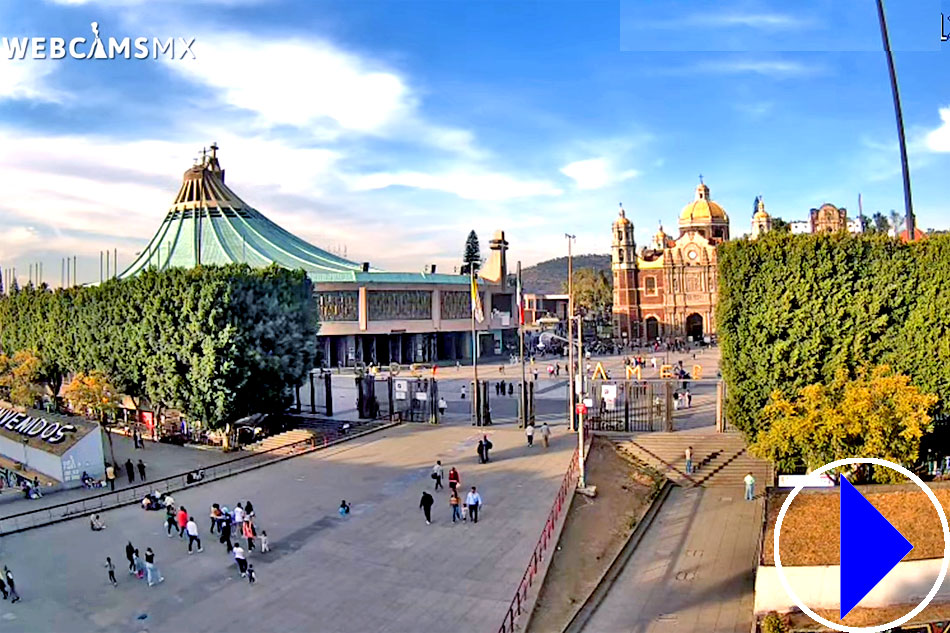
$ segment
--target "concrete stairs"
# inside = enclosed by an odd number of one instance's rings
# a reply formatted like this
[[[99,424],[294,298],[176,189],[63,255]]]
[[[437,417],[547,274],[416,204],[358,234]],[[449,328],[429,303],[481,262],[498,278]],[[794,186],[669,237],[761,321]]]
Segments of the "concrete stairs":
[[[757,487],[772,485],[772,466],[767,462],[753,457],[747,452],[744,437],[737,433],[722,433],[706,434],[653,432],[637,434],[633,436],[616,436],[610,437],[618,449],[657,469],[676,484],[685,487],[727,487],[742,488],[744,478],[750,471],[757,480]],[[693,447],[693,473],[688,476],[685,471],[685,451],[688,446]]]
[[[245,446],[244,450],[251,452],[259,452],[283,448],[316,437],[317,433],[310,429],[294,429],[279,434],[267,437],[256,443]]]

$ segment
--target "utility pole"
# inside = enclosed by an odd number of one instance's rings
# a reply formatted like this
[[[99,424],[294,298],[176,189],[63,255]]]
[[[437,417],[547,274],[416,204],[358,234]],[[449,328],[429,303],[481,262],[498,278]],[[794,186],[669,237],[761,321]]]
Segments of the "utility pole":
[[[568,243],[568,312],[567,316],[568,328],[568,340],[573,342],[573,320],[574,316],[573,283],[572,241],[576,239],[575,235],[565,233]],[[572,431],[576,430],[575,425],[575,385],[574,356],[573,343],[569,342],[568,346],[569,350],[569,363],[568,367],[569,381],[569,426]]]
[[[472,399],[475,415],[474,425],[481,426],[483,421],[479,407],[479,392],[480,388],[478,376],[478,365],[477,363],[479,347],[476,326],[476,307],[478,299],[478,291],[475,279],[475,267],[473,262],[469,264],[470,271],[471,303],[472,353],[473,375],[473,388]]]
[[[578,487],[583,489],[587,487],[585,469],[585,441],[583,407],[578,410],[578,421],[577,425],[578,433],[578,460],[579,476]],[[583,331],[582,318],[578,314],[578,337],[577,341],[578,349],[578,375],[581,387],[579,395],[580,403],[584,403],[585,391],[583,387],[586,378],[582,365],[584,361],[583,342]]]
[[[890,46],[883,0],[877,0],[877,9],[883,45],[887,63],[897,127],[903,179],[903,185],[905,205],[905,223],[908,233],[908,241],[913,241],[916,229],[912,203],[909,169],[901,106],[895,67],[892,52]]]

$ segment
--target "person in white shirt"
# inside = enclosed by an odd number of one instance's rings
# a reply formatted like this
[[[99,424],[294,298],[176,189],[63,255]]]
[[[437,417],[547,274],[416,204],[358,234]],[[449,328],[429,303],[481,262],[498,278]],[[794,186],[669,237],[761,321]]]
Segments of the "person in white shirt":
[[[241,503],[238,503],[234,511],[234,523],[238,525],[243,524],[245,517],[245,512],[243,508]]]
[[[246,555],[244,550],[239,543],[235,543],[233,549],[233,554],[236,562],[241,573],[241,578],[246,577],[247,569],[247,564]]]
[[[437,460],[435,464],[432,469],[432,473],[431,477],[435,480],[435,484],[434,489],[436,491],[444,487],[442,482],[444,478],[444,470],[440,460]]]
[[[483,503],[482,499],[479,493],[477,492],[476,487],[473,486],[466,497],[466,504],[468,508],[468,513],[471,518],[473,523],[477,523],[478,519],[478,513]]]
[[[197,552],[203,552],[199,535],[198,527],[193,517],[189,516],[185,529],[189,539],[188,550],[189,555],[193,553],[192,548],[194,543],[197,543]]]
[[[549,440],[551,433],[550,427],[547,422],[543,422],[541,428],[541,435],[544,448],[548,448],[549,444]]]
[[[745,500],[750,501],[754,500],[754,491],[756,482],[755,478],[750,471],[744,478],[745,488]]]
[[[534,425],[529,423],[525,428],[525,432],[527,440],[527,443],[529,447],[533,446],[533,439],[535,430]]]

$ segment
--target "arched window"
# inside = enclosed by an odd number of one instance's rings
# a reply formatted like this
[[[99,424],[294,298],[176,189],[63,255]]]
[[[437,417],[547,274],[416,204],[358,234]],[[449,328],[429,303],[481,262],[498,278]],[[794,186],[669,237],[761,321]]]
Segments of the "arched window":
[[[656,295],[656,281],[654,277],[645,277],[645,288],[646,294],[651,295]]]
[[[621,250],[618,250],[618,262],[620,263],[624,263],[624,252],[621,248]]]

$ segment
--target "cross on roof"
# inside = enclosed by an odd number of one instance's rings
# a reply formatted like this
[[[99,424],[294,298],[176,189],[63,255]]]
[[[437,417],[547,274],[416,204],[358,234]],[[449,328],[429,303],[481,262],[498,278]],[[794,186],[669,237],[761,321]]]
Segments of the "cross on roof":
[[[211,151],[212,159],[216,159],[216,153],[219,148],[219,147],[216,142],[213,142],[210,147]]]
[[[699,179],[701,184],[705,184],[703,182],[703,177],[701,173],[699,175]]]

